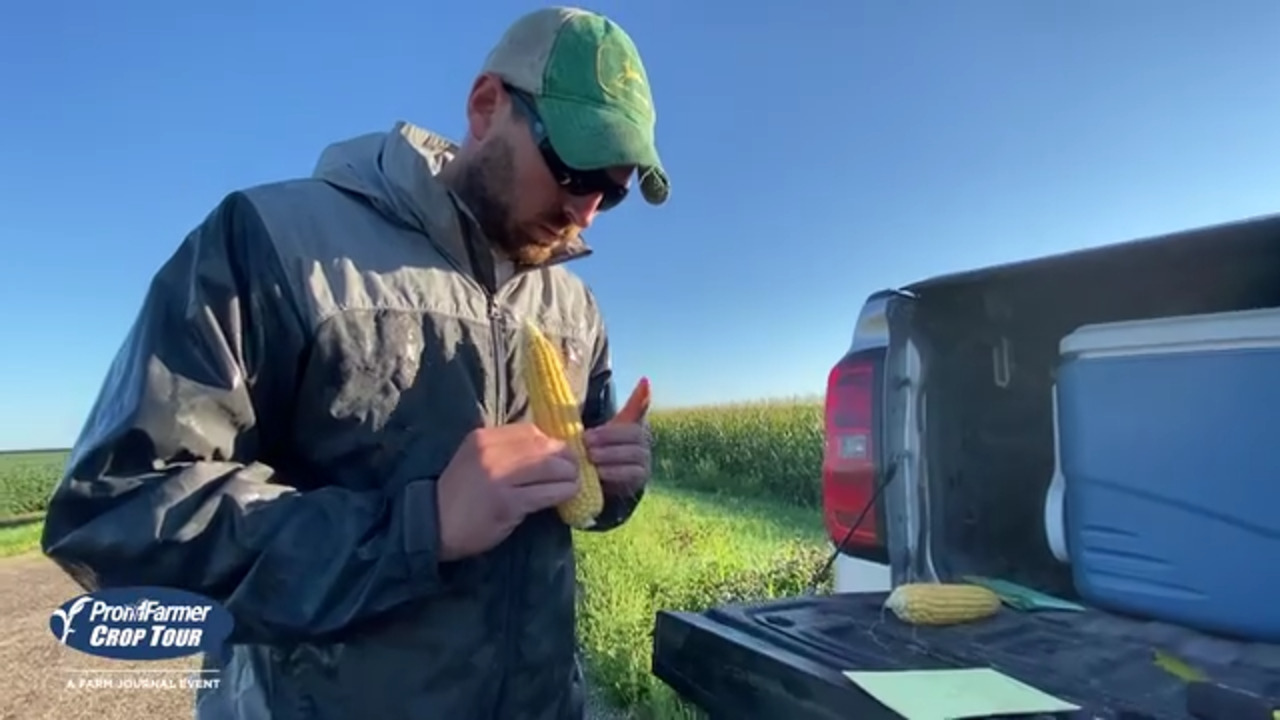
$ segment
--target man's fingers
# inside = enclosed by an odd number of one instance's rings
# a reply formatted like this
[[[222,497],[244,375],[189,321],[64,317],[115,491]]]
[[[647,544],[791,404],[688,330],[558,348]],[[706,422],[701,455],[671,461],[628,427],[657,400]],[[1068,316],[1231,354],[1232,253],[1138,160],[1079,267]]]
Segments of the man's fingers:
[[[556,454],[533,456],[530,460],[516,466],[508,476],[508,484],[517,487],[523,487],[547,484],[551,485],[568,482],[576,484],[579,474],[579,461],[567,446],[563,446]]]
[[[642,421],[649,409],[651,395],[649,379],[642,377],[624,406],[610,422],[617,423],[638,423]]]
[[[650,463],[650,454],[646,447],[636,444],[618,444],[614,445],[600,445],[587,448],[592,462],[599,466],[622,465],[629,465],[645,469]]]
[[[601,468],[600,479],[606,494],[615,495],[633,495],[646,484],[650,474],[646,467],[638,465],[614,465]]]
[[[646,446],[648,442],[648,431],[644,426],[632,423],[611,423],[589,429],[584,434],[584,443],[590,448],[617,445],[627,445]]]
[[[520,512],[526,515],[556,506],[574,497],[579,489],[576,480],[572,482],[559,481],[525,485],[511,488],[513,503]]]

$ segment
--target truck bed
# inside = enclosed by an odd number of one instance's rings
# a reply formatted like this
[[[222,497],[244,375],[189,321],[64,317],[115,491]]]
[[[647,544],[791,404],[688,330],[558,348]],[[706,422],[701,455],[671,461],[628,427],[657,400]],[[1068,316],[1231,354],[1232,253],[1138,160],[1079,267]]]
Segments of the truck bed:
[[[1073,718],[1178,720],[1188,717],[1184,683],[1152,662],[1157,648],[1197,668],[1215,681],[1267,697],[1280,697],[1280,646],[1213,637],[1173,625],[1129,619],[1097,611],[1023,613],[1007,608],[986,621],[938,628],[910,627],[881,609],[884,592],[816,596],[717,608],[702,613],[660,612],[655,619],[653,673],[713,719],[896,720],[900,718],[842,675],[841,670],[916,669],[988,666],[1083,707]]]

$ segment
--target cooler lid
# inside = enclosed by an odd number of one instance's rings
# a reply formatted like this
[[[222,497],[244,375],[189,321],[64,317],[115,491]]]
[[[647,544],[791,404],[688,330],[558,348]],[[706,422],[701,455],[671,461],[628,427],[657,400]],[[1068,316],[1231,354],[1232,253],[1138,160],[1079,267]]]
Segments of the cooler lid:
[[[1060,354],[1064,356],[1092,357],[1223,350],[1280,347],[1280,308],[1265,308],[1254,310],[1179,316],[1142,320],[1083,325],[1060,341]]]

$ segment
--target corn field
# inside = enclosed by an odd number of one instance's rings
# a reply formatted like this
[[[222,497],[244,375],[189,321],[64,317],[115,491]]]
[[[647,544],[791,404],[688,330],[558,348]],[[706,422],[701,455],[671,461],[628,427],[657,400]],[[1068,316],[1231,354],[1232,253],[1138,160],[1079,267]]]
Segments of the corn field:
[[[42,511],[52,490],[62,471],[66,458],[66,453],[62,451],[33,451],[29,452],[0,452],[0,518]]]
[[[705,492],[771,500],[807,508],[820,508],[820,481],[822,450],[822,404],[811,400],[784,400],[670,409],[651,411],[650,420],[654,436],[654,479],[665,484]],[[41,511],[66,462],[66,451],[0,452],[0,517]]]
[[[694,490],[777,501],[806,508],[819,508],[821,503],[821,469],[823,445],[823,407],[818,401],[795,400],[791,401],[768,401],[656,411],[651,415],[654,444],[655,477],[660,481]]]

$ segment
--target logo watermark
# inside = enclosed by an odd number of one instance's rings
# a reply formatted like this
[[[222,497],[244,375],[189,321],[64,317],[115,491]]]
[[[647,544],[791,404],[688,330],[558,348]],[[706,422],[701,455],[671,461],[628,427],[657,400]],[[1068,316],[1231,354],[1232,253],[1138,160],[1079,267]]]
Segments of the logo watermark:
[[[65,684],[66,690],[99,691],[160,691],[169,690],[192,691],[218,689],[221,679],[214,671],[187,670],[176,669],[151,671],[139,670],[66,670],[67,678]]]
[[[60,644],[93,656],[121,660],[164,660],[180,658],[204,652],[220,654],[224,643],[233,628],[233,620],[229,612],[218,603],[201,595],[173,588],[155,587],[130,587],[100,590],[71,599],[52,612],[49,623],[51,632]]]

